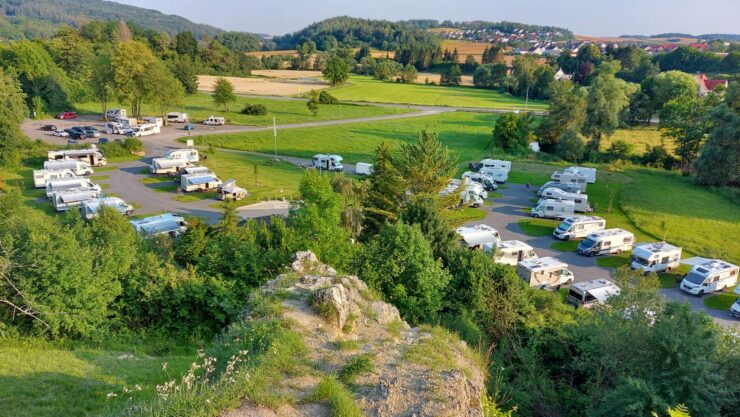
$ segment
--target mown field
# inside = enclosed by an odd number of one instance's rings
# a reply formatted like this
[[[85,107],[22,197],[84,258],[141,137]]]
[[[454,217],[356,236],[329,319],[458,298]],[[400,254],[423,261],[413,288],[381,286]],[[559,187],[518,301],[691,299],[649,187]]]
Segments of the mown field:
[[[351,76],[346,85],[333,88],[328,90],[340,100],[408,104],[459,107],[501,109],[525,109],[525,100],[495,91],[463,86],[459,87],[441,86],[417,84],[405,84],[375,80],[366,76]],[[549,107],[546,102],[530,100],[528,106],[528,110],[544,111]]]
[[[618,140],[624,141],[632,146],[632,151],[639,155],[645,154],[648,146],[653,147],[663,143],[670,153],[674,148],[674,142],[670,140],[664,140],[661,135],[662,132],[658,130],[658,128],[654,126],[647,127],[643,126],[639,126],[628,129],[619,129],[610,137],[603,139],[600,144],[600,149],[605,152],[612,143]]]
[[[265,126],[272,125],[274,116],[278,124],[301,123],[328,120],[346,119],[404,113],[412,110],[400,108],[390,108],[347,104],[339,105],[322,105],[317,115],[313,115],[308,109],[305,102],[297,100],[274,99],[237,96],[237,101],[229,106],[229,112],[224,112],[223,108],[214,104],[211,95],[202,93],[186,97],[184,105],[174,107],[169,111],[186,112],[193,123],[198,123],[212,115],[224,116],[228,124]],[[261,104],[267,107],[268,114],[264,116],[249,116],[240,114],[239,112],[247,103],[252,104]],[[101,115],[101,105],[96,102],[77,104],[77,108],[81,113]],[[144,105],[141,113],[147,115],[158,115],[158,110],[152,106]],[[124,107],[117,103],[109,103],[108,109]]]

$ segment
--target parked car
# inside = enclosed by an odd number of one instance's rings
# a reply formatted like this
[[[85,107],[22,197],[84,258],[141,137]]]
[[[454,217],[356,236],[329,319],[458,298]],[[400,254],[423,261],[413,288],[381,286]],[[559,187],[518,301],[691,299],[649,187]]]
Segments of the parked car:
[[[192,131],[196,130],[196,125],[192,124],[188,124],[184,126],[183,129],[187,131]]]
[[[75,128],[71,128],[73,129],[66,129],[65,132],[68,133],[68,137],[75,139],[84,140],[86,137],[84,130],[79,130]]]
[[[65,111],[67,112],[62,112],[57,115],[56,118],[62,120],[74,119],[78,117],[78,116],[75,112],[69,111]]]
[[[110,143],[110,139],[105,137],[103,137],[98,139],[98,144],[101,145]]]
[[[54,132],[52,131],[57,131],[57,127],[56,125],[48,124],[47,125],[43,125],[40,129],[40,130],[45,131],[49,131]]]
[[[85,126],[81,128],[85,131],[87,137],[95,138],[100,137],[100,135],[99,131],[95,128],[91,126]]]
[[[52,132],[52,135],[58,137],[68,137],[70,136],[68,132],[64,130],[56,130]]]

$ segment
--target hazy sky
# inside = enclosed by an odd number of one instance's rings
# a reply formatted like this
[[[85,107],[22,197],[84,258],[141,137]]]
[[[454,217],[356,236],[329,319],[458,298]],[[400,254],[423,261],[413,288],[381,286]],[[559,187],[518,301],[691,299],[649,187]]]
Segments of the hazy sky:
[[[177,14],[199,23],[206,23],[225,29],[279,35],[298,30],[313,22],[338,15],[395,20],[422,18],[460,20],[514,21],[524,23],[561,26],[583,35],[615,36],[625,34],[650,34],[677,32],[697,34],[708,33],[740,33],[740,0],[490,0],[258,0],[117,0],[123,3],[159,10],[168,14]]]

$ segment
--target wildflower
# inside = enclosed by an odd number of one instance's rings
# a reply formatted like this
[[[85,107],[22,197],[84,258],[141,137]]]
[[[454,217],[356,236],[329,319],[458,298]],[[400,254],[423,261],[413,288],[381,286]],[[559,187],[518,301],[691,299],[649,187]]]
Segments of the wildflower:
[[[117,394],[112,392],[110,393],[108,393],[107,396],[108,399],[117,397]]]
[[[141,385],[137,384],[135,386],[135,390],[138,391],[142,391],[142,389]]]
[[[162,370],[165,371],[167,370],[168,363],[166,362],[165,361],[162,365]]]

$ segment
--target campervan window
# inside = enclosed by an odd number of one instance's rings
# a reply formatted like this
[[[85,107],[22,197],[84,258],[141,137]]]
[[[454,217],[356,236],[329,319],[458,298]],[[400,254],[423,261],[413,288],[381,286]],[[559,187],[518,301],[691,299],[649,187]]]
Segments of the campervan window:
[[[689,272],[685,277],[684,279],[694,284],[701,284],[704,282],[705,278],[701,275],[700,275],[695,272]],[[698,268],[699,271],[703,268]]]
[[[554,207],[552,206],[548,206],[547,205],[546,210],[554,210]]]
[[[633,255],[632,260],[637,263],[645,266],[649,266],[649,261],[638,256],[634,256]]]
[[[592,294],[587,292],[585,295],[585,299],[584,302],[587,303],[595,301],[596,299]]]
[[[660,263],[663,264],[665,264],[669,262],[670,258],[670,257],[667,256],[662,258]]]
[[[578,300],[582,300],[582,294],[581,294],[573,289],[572,288],[569,292],[569,295],[573,297]]]
[[[596,242],[590,239],[591,238],[585,238],[582,243],[583,247],[588,248],[590,248],[594,246]]]
[[[628,236],[623,239],[623,243],[628,244],[626,243],[631,243],[632,239],[633,238]]]

